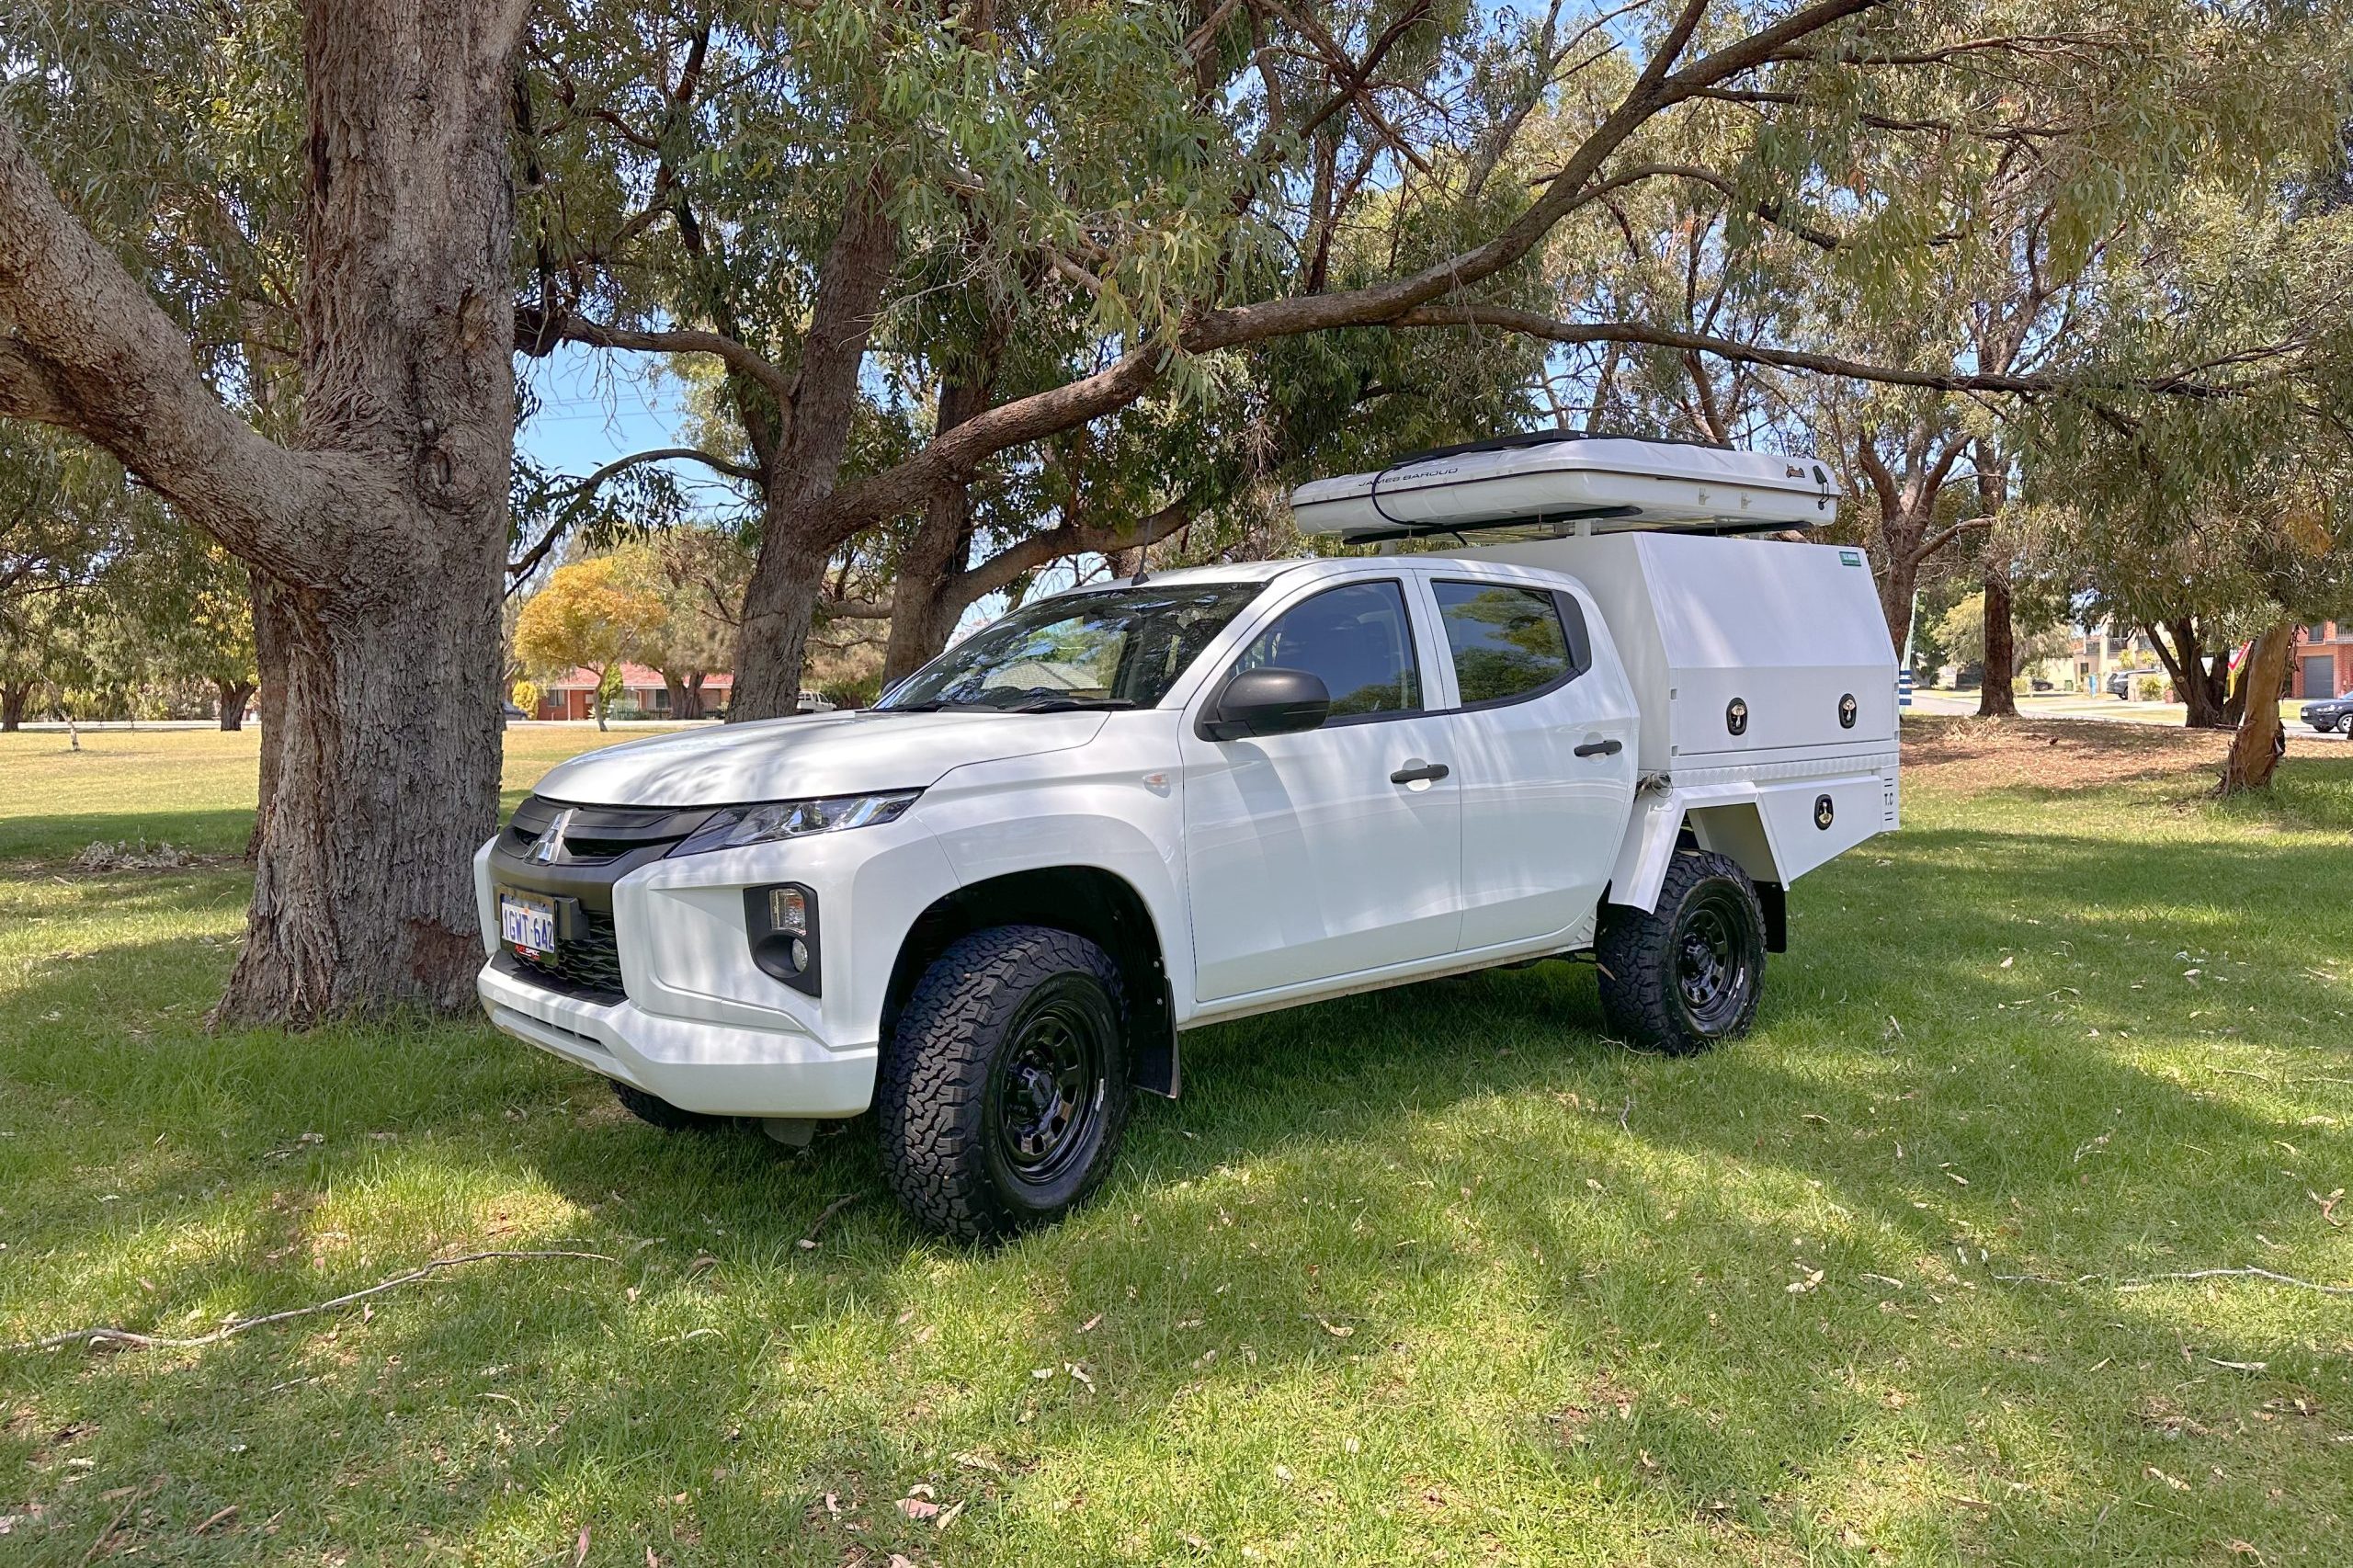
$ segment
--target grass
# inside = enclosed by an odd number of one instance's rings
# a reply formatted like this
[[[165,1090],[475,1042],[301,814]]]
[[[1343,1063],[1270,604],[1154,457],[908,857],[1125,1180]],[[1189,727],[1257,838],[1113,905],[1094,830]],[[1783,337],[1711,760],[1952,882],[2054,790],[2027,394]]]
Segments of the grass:
[[[400,1022],[290,1036],[203,1031],[240,929],[246,878],[233,858],[175,871],[80,875],[63,863],[90,839],[147,836],[232,857],[251,809],[253,739],[191,733],[0,739],[0,1340],[108,1322],[170,1335],[316,1301],[459,1250],[571,1247],[619,1261],[500,1261],[196,1352],[0,1354],[0,1561],[671,1563],[1532,1562],[2342,1562],[2353,1557],[2353,1300],[2247,1279],[2118,1283],[2240,1264],[2335,1284],[2353,1278],[2350,1187],[2353,761],[2291,758],[2275,800],[2212,804],[2200,764],[2115,726],[1921,722],[1905,828],[1802,882],[1756,1033],[1705,1060],[1650,1060],[1603,1040],[1589,972],[1558,964],[1355,998],[1188,1035],[1184,1100],[1142,1102],[1114,1180],[1070,1223],[992,1252],[944,1246],[913,1231],[890,1204],[863,1125],[790,1154],[753,1133],[667,1137],[626,1119],[597,1082],[472,1023]],[[527,729],[513,733],[512,788],[592,733]],[[855,1199],[802,1247],[821,1210]]]

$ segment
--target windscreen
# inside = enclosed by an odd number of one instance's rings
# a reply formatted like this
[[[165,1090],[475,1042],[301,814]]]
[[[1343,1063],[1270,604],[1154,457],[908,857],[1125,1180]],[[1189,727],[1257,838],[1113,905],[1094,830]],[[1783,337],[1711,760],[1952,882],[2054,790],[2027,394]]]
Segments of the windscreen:
[[[1247,581],[1143,585],[1060,597],[1015,611],[952,648],[894,687],[877,706],[882,710],[932,710],[953,708],[1044,712],[1079,707],[1148,708],[1155,705],[1207,643],[1263,588],[1262,582]]]

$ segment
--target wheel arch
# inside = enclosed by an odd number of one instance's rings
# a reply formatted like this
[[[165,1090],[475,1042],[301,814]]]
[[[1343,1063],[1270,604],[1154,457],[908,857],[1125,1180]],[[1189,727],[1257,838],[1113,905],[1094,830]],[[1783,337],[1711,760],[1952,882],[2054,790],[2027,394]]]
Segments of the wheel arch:
[[[1648,798],[1647,809],[1631,824],[1610,881],[1607,902],[1648,912],[1654,910],[1676,851],[1697,848],[1721,854],[1737,864],[1753,883],[1765,917],[1768,951],[1786,952],[1788,937],[1786,884],[1762,810],[1754,799],[1706,801],[1673,794]]]
[[[903,938],[885,990],[879,1037],[887,1046],[916,983],[934,960],[957,939],[972,932],[1006,924],[1039,925],[1081,936],[1101,946],[1119,968],[1127,994],[1131,1023],[1130,1081],[1135,1087],[1174,1098],[1180,1086],[1174,1010],[1162,933],[1144,897],[1126,878],[1097,865],[1059,865],[1008,872],[965,884],[937,899],[919,915]]]

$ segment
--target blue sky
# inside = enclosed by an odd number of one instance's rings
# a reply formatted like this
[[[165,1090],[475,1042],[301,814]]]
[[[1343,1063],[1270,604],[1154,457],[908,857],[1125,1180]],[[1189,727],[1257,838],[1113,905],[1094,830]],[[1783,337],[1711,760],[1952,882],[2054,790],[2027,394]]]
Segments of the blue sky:
[[[658,361],[645,356],[589,349],[565,343],[544,359],[527,361],[529,382],[540,400],[540,409],[518,434],[518,447],[545,465],[579,477],[612,459],[646,449],[676,444],[683,414],[676,383],[647,373]]]

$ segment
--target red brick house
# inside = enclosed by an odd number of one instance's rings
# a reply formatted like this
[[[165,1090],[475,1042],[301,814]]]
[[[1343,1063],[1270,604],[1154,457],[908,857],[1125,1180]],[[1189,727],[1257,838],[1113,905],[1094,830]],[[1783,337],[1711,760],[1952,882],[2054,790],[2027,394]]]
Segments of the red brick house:
[[[2353,693],[2353,625],[2331,621],[2308,624],[2300,628],[2291,661],[2290,696],[2302,700]]]
[[[594,702],[598,678],[596,671],[577,666],[561,678],[540,683],[540,699],[533,718],[544,720],[589,720],[595,717]],[[634,707],[647,715],[670,717],[672,707],[670,691],[659,672],[641,665],[625,663],[620,667],[620,693],[608,707]],[[732,674],[719,673],[705,676],[700,687],[701,713],[710,717],[725,705],[732,690]]]

